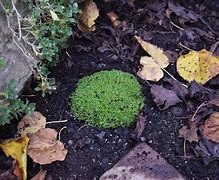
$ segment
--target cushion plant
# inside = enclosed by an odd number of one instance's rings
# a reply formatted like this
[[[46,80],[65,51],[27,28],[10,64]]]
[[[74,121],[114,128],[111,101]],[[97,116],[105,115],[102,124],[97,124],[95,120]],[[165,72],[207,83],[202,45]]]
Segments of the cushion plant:
[[[143,95],[141,91],[141,87],[136,78],[132,75],[128,73],[116,70],[106,71],[108,70],[95,73],[93,75],[84,77],[78,82],[76,90],[72,94],[70,98],[70,107],[73,114],[80,120],[86,121],[89,125],[101,127],[106,128],[115,128],[119,126],[127,127],[133,122],[144,104],[144,99]]]

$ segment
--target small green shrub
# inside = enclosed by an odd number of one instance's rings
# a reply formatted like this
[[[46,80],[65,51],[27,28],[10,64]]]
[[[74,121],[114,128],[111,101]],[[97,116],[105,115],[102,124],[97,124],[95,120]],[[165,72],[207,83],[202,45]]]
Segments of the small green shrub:
[[[144,102],[144,98],[141,91],[141,86],[133,75],[121,71],[115,70],[105,71],[98,72],[90,76],[83,77],[78,83],[75,92],[73,92],[70,98],[70,107],[73,114],[80,120],[84,120],[90,125],[106,128],[115,128],[119,126],[127,127],[128,126],[135,121],[137,115],[143,106]]]
[[[20,117],[23,113],[27,113],[32,114],[35,109],[35,104],[26,102],[25,104],[21,99],[17,98],[16,93],[15,95],[16,84],[15,80],[11,80],[8,84],[8,85],[7,89],[3,92],[0,92],[0,125],[4,125],[11,122],[9,121],[14,118],[18,118],[19,115]]]

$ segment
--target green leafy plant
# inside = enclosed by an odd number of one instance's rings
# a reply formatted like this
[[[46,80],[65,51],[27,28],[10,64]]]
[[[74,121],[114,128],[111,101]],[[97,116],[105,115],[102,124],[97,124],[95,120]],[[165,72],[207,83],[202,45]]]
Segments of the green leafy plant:
[[[46,92],[51,93],[55,88],[55,80],[51,78],[48,78],[49,73],[48,68],[57,65],[59,57],[59,52],[60,54],[62,48],[66,48],[67,44],[67,39],[72,33],[71,25],[76,23],[76,18],[80,12],[77,4],[73,1],[64,1],[58,0],[54,1],[48,0],[39,0],[35,5],[30,3],[31,7],[32,13],[30,17],[26,19],[26,27],[32,27],[27,31],[32,35],[33,39],[32,40],[28,39],[25,39],[31,46],[37,56],[41,57],[44,60],[39,65],[37,69],[37,79],[40,80],[37,88],[35,89],[38,91],[42,91],[42,95],[44,96]]]
[[[0,58],[0,70],[2,70],[5,66],[6,65],[4,59],[2,58]]]
[[[59,55],[62,49],[67,47],[67,39],[72,33],[72,25],[76,23],[77,16],[79,15],[80,11],[77,4],[75,0],[39,0],[35,1],[29,0],[24,0],[25,3],[30,12],[30,15],[24,17],[20,13],[16,7],[19,2],[12,0],[10,1],[0,1],[0,7],[4,10],[6,17],[9,29],[18,48],[23,50],[22,51],[27,58],[28,59],[34,59],[30,53],[28,48],[24,47],[22,44],[29,45],[32,49],[37,57],[38,57],[42,60],[37,66],[33,68],[34,74],[38,82],[38,87],[35,89],[42,92],[43,97],[47,93],[51,93],[55,88],[55,81],[53,78],[49,78],[49,67],[55,66],[59,61]],[[11,23],[10,18],[14,19],[14,15],[17,16],[17,23]]]
[[[15,80],[11,80],[8,84],[6,91],[2,92],[0,92],[0,125],[4,125],[11,122],[9,121],[15,117],[16,119],[24,113],[27,113],[32,114],[35,108],[35,104],[26,102],[25,104],[21,99],[17,98],[16,93],[15,95],[16,84]]]
[[[121,71],[115,70],[105,71],[98,72],[90,76],[83,77],[78,83],[75,92],[73,92],[70,98],[70,108],[73,114],[80,120],[84,120],[90,125],[106,128],[115,128],[119,126],[125,127],[130,125],[131,123],[135,121],[136,117],[144,104],[144,99],[143,95],[141,91],[141,86],[133,75]]]

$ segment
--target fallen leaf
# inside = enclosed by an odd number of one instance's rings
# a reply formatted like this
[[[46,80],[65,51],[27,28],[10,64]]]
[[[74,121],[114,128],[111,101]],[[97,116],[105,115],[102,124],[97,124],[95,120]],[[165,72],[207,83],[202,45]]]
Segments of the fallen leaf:
[[[203,130],[203,134],[205,138],[213,141],[217,143],[219,143],[219,112],[217,112],[210,115],[210,116],[205,122]]]
[[[31,136],[27,151],[28,155],[32,158],[34,162],[41,164],[48,164],[54,161],[63,161],[65,158],[67,154],[67,150],[64,147],[63,143],[60,141],[56,139],[58,133],[56,130],[49,128],[43,128],[38,131]]]
[[[152,44],[142,40],[140,37],[136,36],[135,37],[138,42],[142,47],[155,61],[161,68],[166,68],[169,64],[169,60],[167,56],[162,49]]]
[[[177,61],[177,70],[180,76],[186,80],[190,82],[194,80],[199,83],[202,84],[204,84],[213,77],[219,74],[219,57],[214,56],[212,53],[204,49],[198,52],[196,51],[190,51],[188,54],[180,56]]]
[[[136,126],[136,127],[132,135],[133,137],[139,139],[141,135],[144,130],[145,127],[146,117],[141,114],[140,114],[137,119]]]
[[[209,103],[219,107],[219,99],[214,99],[210,101],[209,102]]]
[[[41,170],[32,178],[30,179],[33,180],[44,180],[46,176],[47,171],[45,170]]]
[[[46,118],[39,112],[35,111],[30,117],[28,114],[24,116],[22,120],[19,122],[17,127],[18,131],[17,130],[18,134],[26,135],[24,134],[30,133],[32,134],[36,132],[40,129],[45,128],[46,124]]]
[[[8,171],[6,171],[0,174],[0,180],[17,180],[16,176],[12,174],[12,171],[11,173],[8,169]]]
[[[80,149],[84,147],[86,145],[90,144],[91,143],[91,139],[87,137],[83,137],[85,138],[79,139],[75,144],[73,148],[75,152],[77,148],[81,148]]]
[[[27,174],[26,170],[27,164],[27,152],[26,154],[27,147],[29,140],[30,139],[26,136],[23,136],[23,137],[16,139],[11,139],[5,140],[2,144],[1,142],[0,147],[4,152],[7,156],[11,156],[12,158],[16,160],[16,165],[14,166],[17,166],[19,171],[19,175],[20,173],[21,175],[20,179],[21,178],[24,180],[28,179],[27,178]]]
[[[77,25],[80,30],[84,32],[90,31],[94,31],[95,29],[95,21],[98,17],[99,15],[99,11],[95,3],[95,2],[92,1],[94,0],[85,0],[83,5],[84,5],[82,8],[82,13],[79,18],[79,23]]]
[[[154,100],[156,104],[159,108],[161,110],[167,109],[167,108],[176,104],[182,101],[178,98],[178,97],[174,91],[170,90],[158,85],[152,85],[150,91],[154,98]]]
[[[140,37],[136,36],[135,37],[142,48],[152,57],[146,56],[141,57],[140,62],[141,65],[143,65],[142,69],[140,69],[137,73],[138,76],[145,80],[158,81],[162,78],[164,74],[162,68],[166,68],[169,64],[169,60],[168,58],[163,51],[163,50],[152,44],[142,40]]]
[[[141,78],[145,80],[155,81],[159,81],[163,76],[164,74],[162,70],[158,64],[156,63],[152,57],[145,56],[141,57],[140,62],[140,64],[144,67],[137,72],[137,75]]]
[[[207,139],[204,137],[203,136],[201,132],[202,139],[198,142],[200,143],[196,146],[196,149],[199,153],[200,155],[203,159],[205,165],[209,164],[212,161],[219,157],[219,144],[211,141]]]
[[[186,8],[178,4],[178,1],[174,0],[169,0],[168,2],[168,6],[171,11],[172,11],[178,16],[190,21],[193,22],[197,21],[199,19],[200,15],[197,14],[193,12],[193,11]]]
[[[121,25],[121,21],[119,21],[119,17],[115,14],[116,13],[112,11],[108,13],[107,14],[107,15],[114,27],[116,27],[120,25]]]
[[[189,94],[190,98],[196,99],[197,100],[201,102],[208,101],[214,99],[218,99],[219,97],[219,91],[208,88],[201,85],[194,81],[192,81],[189,87]]]
[[[180,82],[171,78],[164,78],[164,81],[169,83],[173,86],[172,90],[174,90],[179,97],[183,99],[185,99],[185,98],[188,94],[188,88],[186,87]]]
[[[179,130],[179,134],[181,138],[182,137],[186,140],[190,142],[198,142],[199,140],[199,138],[197,132],[198,129],[194,123],[193,125],[189,127],[188,126],[184,126]]]

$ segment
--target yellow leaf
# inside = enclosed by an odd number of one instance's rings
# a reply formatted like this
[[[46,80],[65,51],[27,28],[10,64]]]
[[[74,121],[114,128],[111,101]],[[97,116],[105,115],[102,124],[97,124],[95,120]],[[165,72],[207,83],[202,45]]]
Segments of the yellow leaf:
[[[51,16],[54,21],[58,21],[59,19],[57,15],[54,11],[50,10],[50,12]]]
[[[164,74],[162,69],[167,67],[169,65],[169,61],[168,57],[164,54],[163,50],[152,44],[142,40],[140,37],[136,36],[135,37],[138,42],[142,47],[151,57],[147,56],[141,57],[140,62],[141,65],[143,65],[143,68],[138,71],[137,74],[140,77],[145,80],[155,81],[159,81],[163,76]]]
[[[29,140],[30,139],[26,136],[25,136],[18,139],[9,139],[5,141],[1,144],[0,143],[0,148],[4,151],[7,156],[11,156],[12,158],[16,160],[16,164],[19,169],[20,173],[21,172],[23,180],[26,180],[27,178],[26,165],[27,167],[27,147]]]
[[[186,55],[182,55],[178,58],[177,63],[177,70],[180,76],[189,82],[193,81],[194,80],[199,83],[202,84],[204,84],[213,77],[219,74],[219,57],[214,56],[212,53],[204,49],[203,50],[196,52],[198,51],[191,51],[187,54]]]
[[[155,81],[159,81],[163,76],[164,75],[162,69],[160,67],[152,57],[144,56],[145,57],[141,57],[140,62],[141,65],[143,65],[143,68],[137,72],[137,75],[143,79],[146,80]]]
[[[85,0],[84,5],[82,8],[82,13],[79,18],[79,23],[77,24],[79,29],[84,32],[85,31],[94,31],[95,29],[95,21],[98,17],[99,15],[99,11],[94,1],[93,3],[93,0]]]
[[[36,132],[40,129],[45,128],[46,124],[46,119],[40,112],[34,111],[36,112],[33,112],[32,116],[29,116],[28,114],[24,116],[22,120],[19,123],[17,127],[18,131],[18,133],[24,135],[28,133],[32,134]]]
[[[142,47],[155,61],[161,68],[166,68],[169,64],[169,58],[167,57],[162,49],[152,44],[142,40],[140,37],[136,36],[135,37],[138,42]]]

